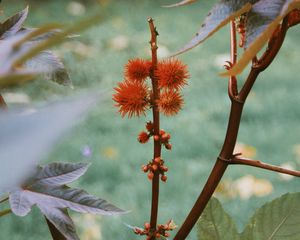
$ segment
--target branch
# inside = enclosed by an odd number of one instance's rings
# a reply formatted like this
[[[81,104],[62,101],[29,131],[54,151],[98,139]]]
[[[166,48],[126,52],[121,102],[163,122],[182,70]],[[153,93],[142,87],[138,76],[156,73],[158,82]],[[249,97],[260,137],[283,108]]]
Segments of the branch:
[[[265,70],[272,62],[276,56],[280,49],[284,41],[286,35],[287,29],[288,31],[289,26],[288,22],[290,14],[283,19],[282,24],[278,26],[278,28],[274,31],[273,35],[269,41],[268,46],[265,52],[254,67],[259,69],[261,71]]]
[[[231,67],[236,64],[237,58],[237,50],[236,31],[236,25],[234,20],[232,20],[231,23],[231,35],[230,33],[231,41],[231,60],[230,67]],[[238,91],[237,80],[235,76],[231,76],[229,77],[228,88],[228,93],[231,100],[235,100],[235,98],[238,94]]]
[[[57,228],[45,217],[47,224],[53,240],[68,240],[61,234],[63,233],[59,232]]]
[[[247,165],[251,166],[268,170],[285,174],[291,175],[296,177],[300,177],[300,171],[286,169],[278,166],[272,165],[262,162],[258,160],[255,160],[234,156],[229,163],[229,164],[240,165]]]
[[[154,135],[159,135],[160,127],[160,119],[159,110],[157,105],[157,101],[159,97],[160,92],[158,86],[158,80],[154,73],[157,67],[157,39],[158,33],[154,25],[153,19],[149,17],[148,21],[151,34],[151,38],[150,43],[152,55],[152,61],[151,72],[150,76],[152,85],[153,97],[153,104],[152,109],[153,115]],[[160,172],[156,171],[152,180],[152,200],[151,205],[150,228],[150,232],[154,233],[156,231],[157,221],[158,210],[159,198],[159,173]],[[153,159],[161,157],[161,143],[154,140],[154,150]],[[157,239],[153,234],[150,239],[151,240]]]
[[[2,95],[0,95],[0,109],[6,110],[7,109],[7,105]]]
[[[6,209],[0,212],[0,217],[2,217],[6,215],[11,213],[12,211],[10,208],[8,209]]]
[[[236,143],[240,122],[244,104],[259,74],[269,66],[274,59],[281,47],[285,37],[286,32],[288,28],[287,21],[287,17],[285,17],[282,24],[278,35],[273,35],[269,43],[269,47],[263,55],[263,57],[259,60],[254,59],[252,63],[252,67],[248,76],[240,92],[231,103],[231,107],[227,130],[222,149],[202,191],[190,212],[174,238],[174,240],[182,240],[186,238],[198,220],[219,183],[229,164],[233,154],[234,147]],[[232,58],[234,58],[234,50],[232,50],[233,55]],[[234,44],[233,39],[231,42]]]
[[[289,28],[294,26],[300,23],[300,10],[298,9],[297,9],[293,10],[293,11],[289,13],[288,20],[288,26]]]
[[[7,197],[5,197],[1,199],[0,198],[0,203],[2,203],[8,200],[9,199],[8,195]]]

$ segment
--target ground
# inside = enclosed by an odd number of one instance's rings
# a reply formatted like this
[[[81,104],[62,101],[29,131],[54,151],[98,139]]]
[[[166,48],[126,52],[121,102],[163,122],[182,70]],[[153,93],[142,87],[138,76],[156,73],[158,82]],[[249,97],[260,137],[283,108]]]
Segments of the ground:
[[[149,32],[146,18],[150,16],[154,18],[160,35],[158,39],[160,57],[166,57],[188,42],[198,29],[212,3],[201,1],[193,5],[175,9],[160,8],[164,4],[174,2],[170,0],[148,1],[124,1],[118,0],[80,1],[76,2],[68,0],[34,1],[12,0],[1,3],[6,17],[29,3],[30,11],[26,25],[37,26],[50,22],[58,22],[68,24],[89,14],[99,11],[103,12],[103,21],[80,36],[54,49],[63,59],[73,81],[74,90],[42,79],[18,88],[7,90],[4,95],[8,93],[23,94],[30,97],[28,105],[56,100],[83,90],[94,89],[105,92],[106,98],[95,107],[82,123],[76,126],[70,134],[62,139],[48,158],[43,163],[52,161],[91,162],[93,167],[73,186],[80,187],[113,203],[131,212],[121,217],[107,217],[73,214],[80,235],[84,240],[101,239],[138,239],[125,224],[141,226],[149,219],[150,205],[150,183],[145,174],[140,170],[140,166],[151,158],[152,144],[141,145],[136,140],[136,136],[144,127],[144,123],[150,119],[151,115],[137,119],[122,119],[113,106],[111,95],[117,82],[122,80],[123,67],[128,59],[138,57],[149,58]],[[161,126],[172,134],[173,151],[163,151],[163,156],[169,168],[168,181],[161,185],[159,222],[164,223],[171,218],[180,225],[200,192],[220,150],[225,134],[230,104],[227,94],[227,79],[217,76],[223,69],[224,61],[229,60],[229,28],[224,28],[205,43],[178,57],[189,66],[191,78],[184,91],[185,103],[184,109],[174,118],[163,118]],[[300,28],[295,28],[290,30],[280,53],[270,68],[261,74],[245,106],[238,139],[238,147],[248,156],[278,165],[284,164],[300,170],[300,111],[298,105],[300,101],[298,68],[300,59],[299,45]],[[222,202],[226,210],[233,216],[240,231],[258,206],[287,192],[299,192],[299,178],[284,178],[278,174],[248,167],[232,166],[227,171],[216,195]],[[25,239],[51,239],[39,210],[35,210],[23,219],[12,215],[2,218],[0,222],[0,239],[20,240]],[[90,149],[92,154],[83,154],[83,148]],[[244,73],[238,80],[240,86],[245,78]],[[188,239],[196,239],[195,230]],[[10,107],[15,107],[16,103],[8,102]]]

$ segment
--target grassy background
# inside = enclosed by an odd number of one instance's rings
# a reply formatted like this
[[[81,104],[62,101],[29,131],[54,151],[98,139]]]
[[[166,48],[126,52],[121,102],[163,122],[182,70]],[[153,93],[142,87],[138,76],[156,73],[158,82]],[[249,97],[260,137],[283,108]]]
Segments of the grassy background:
[[[170,0],[151,1],[147,0],[122,0],[79,1],[87,11],[78,17],[67,9],[71,1],[3,0],[2,7],[7,17],[29,3],[30,12],[26,25],[31,26],[38,26],[44,23],[53,22],[72,23],[76,19],[97,11],[103,12],[104,19],[102,23],[83,33],[77,38],[54,49],[63,59],[70,73],[75,89],[63,87],[51,82],[40,79],[21,88],[10,89],[8,92],[27,94],[31,99],[31,104],[62,98],[84,89],[94,89],[105,90],[110,93],[117,82],[122,80],[123,66],[129,58],[140,57],[149,58],[149,33],[146,19],[149,15],[155,19],[159,34],[160,57],[175,51],[188,41],[199,27],[208,9],[213,3],[209,1],[200,1],[192,6],[175,9],[163,9],[159,5],[174,2]],[[130,214],[120,217],[104,217],[73,214],[81,239],[139,239],[123,223],[140,226],[149,219],[150,203],[150,184],[145,175],[140,170],[140,166],[151,158],[151,144],[141,145],[135,139],[150,116],[137,119],[122,119],[117,112],[108,93],[108,98],[93,110],[86,119],[58,143],[53,153],[43,162],[56,161],[86,161],[94,163],[87,173],[73,185],[82,188],[114,203],[121,208],[131,210]],[[228,28],[224,28],[207,42],[180,57],[189,66],[191,77],[189,85],[184,91],[185,107],[175,118],[162,118],[162,127],[172,134],[173,151],[169,152],[164,151],[163,155],[170,169],[168,175],[169,181],[161,186],[159,222],[163,223],[172,218],[180,225],[202,188],[222,145],[225,133],[230,103],[227,94],[227,81],[216,74],[222,70],[222,60],[228,59],[229,34]],[[293,150],[300,143],[299,126],[300,111],[297,105],[300,101],[298,76],[297,72],[300,59],[300,54],[297,50],[300,34],[299,27],[290,30],[281,52],[270,68],[261,74],[246,104],[238,140],[256,150],[256,158],[274,164],[288,163],[299,169],[299,157]],[[258,179],[268,179],[273,186],[273,192],[263,197],[253,196],[248,199],[242,199],[238,196],[230,197],[231,185],[220,190],[218,195],[226,210],[233,216],[241,230],[255,210],[264,203],[287,192],[299,191],[299,181],[295,178],[285,182],[278,174],[240,166],[233,166],[225,173],[224,182],[230,183],[246,175],[252,175]],[[38,210],[34,209],[31,214],[23,218],[10,215],[0,220],[0,239],[50,239],[50,235]],[[81,150],[86,144],[92,149],[92,156],[88,158],[82,155]],[[196,239],[195,231],[187,239]],[[243,74],[238,81],[242,82],[245,76]]]

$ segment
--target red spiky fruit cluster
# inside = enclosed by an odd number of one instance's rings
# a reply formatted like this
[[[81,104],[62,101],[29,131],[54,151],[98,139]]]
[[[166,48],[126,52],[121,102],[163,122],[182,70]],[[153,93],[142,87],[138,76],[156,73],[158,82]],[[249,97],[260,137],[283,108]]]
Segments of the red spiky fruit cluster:
[[[171,116],[177,114],[183,106],[183,98],[179,91],[187,84],[188,75],[187,66],[177,59],[171,59],[162,61],[158,63],[157,68],[153,71],[150,61],[137,58],[129,60],[124,69],[124,81],[118,84],[117,88],[114,88],[115,92],[112,99],[116,102],[115,106],[119,108],[119,112],[123,118],[126,114],[129,117],[144,115],[146,111],[150,107],[156,104],[160,112],[167,116]],[[158,99],[154,102],[151,97],[152,93],[149,89],[145,81],[151,74],[158,82],[158,86],[161,91]]]

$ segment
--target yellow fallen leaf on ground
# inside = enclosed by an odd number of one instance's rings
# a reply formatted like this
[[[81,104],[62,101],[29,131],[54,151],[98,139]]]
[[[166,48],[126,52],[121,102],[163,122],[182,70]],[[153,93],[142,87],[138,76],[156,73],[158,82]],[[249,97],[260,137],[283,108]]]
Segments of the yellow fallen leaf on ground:
[[[246,158],[253,158],[255,157],[257,152],[255,147],[253,146],[242,143],[237,143],[234,150],[234,154],[238,153],[242,153],[242,156]]]
[[[102,150],[102,155],[106,158],[113,160],[114,160],[119,156],[119,152],[117,148],[113,147],[109,146],[111,147],[107,147]]]

